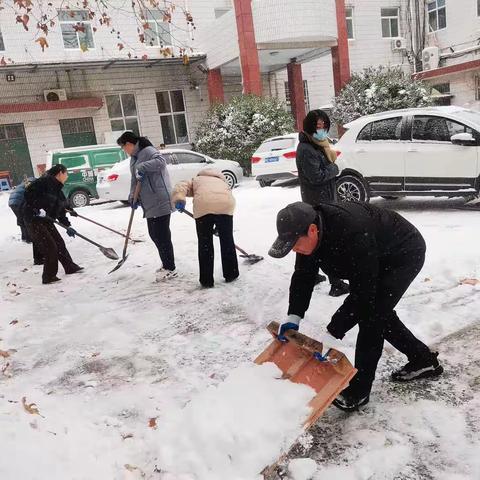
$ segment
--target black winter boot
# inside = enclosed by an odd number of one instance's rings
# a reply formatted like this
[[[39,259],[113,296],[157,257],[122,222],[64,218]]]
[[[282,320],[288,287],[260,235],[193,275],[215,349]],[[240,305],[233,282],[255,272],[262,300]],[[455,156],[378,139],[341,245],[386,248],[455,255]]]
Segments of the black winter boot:
[[[435,377],[441,375],[444,371],[442,366],[438,363],[438,352],[431,352],[430,356],[416,360],[410,361],[399,370],[391,374],[392,381],[405,382],[423,378]]]

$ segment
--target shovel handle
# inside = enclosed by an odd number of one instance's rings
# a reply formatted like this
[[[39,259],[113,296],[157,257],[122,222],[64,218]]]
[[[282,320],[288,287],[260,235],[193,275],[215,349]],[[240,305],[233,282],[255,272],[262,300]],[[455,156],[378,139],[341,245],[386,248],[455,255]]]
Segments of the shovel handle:
[[[245,251],[241,248],[236,245],[235,244],[235,248],[241,253],[247,257],[251,256]],[[193,214],[189,211],[185,209],[184,209],[180,212],[187,214],[189,217],[194,218]],[[215,232],[214,230],[214,234],[218,237],[218,232]]]
[[[135,242],[134,238],[128,237],[123,233],[112,228],[95,221],[87,217],[81,215],[77,213],[76,216],[77,216],[82,219],[92,223],[105,229],[112,232],[117,234],[125,238],[129,238],[132,242]],[[67,209],[67,213],[72,211]]]
[[[128,246],[128,243],[134,216],[135,210],[136,209],[132,208],[126,234],[125,237],[125,241],[123,251],[122,258],[125,258]],[[134,192],[132,201],[134,205],[137,201],[140,193],[141,187],[141,182],[137,181]]]
[[[75,236],[76,236],[99,248],[104,248],[103,246],[77,232],[76,231]],[[44,217],[47,219],[51,221],[62,228],[66,230],[69,228],[58,221],[54,219],[49,217]]]

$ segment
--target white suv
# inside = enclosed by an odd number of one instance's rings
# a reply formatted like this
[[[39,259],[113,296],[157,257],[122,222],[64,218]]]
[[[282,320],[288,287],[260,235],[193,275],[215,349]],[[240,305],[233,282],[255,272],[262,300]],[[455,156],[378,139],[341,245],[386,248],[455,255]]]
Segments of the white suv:
[[[340,199],[348,201],[367,201],[374,196],[381,196],[385,198],[395,198],[401,196],[467,196],[478,195],[480,186],[479,148],[480,144],[480,112],[452,106],[453,107],[433,107],[392,111],[362,117],[343,126],[347,130],[335,147],[339,152],[338,164],[342,172],[337,180],[337,189]]]

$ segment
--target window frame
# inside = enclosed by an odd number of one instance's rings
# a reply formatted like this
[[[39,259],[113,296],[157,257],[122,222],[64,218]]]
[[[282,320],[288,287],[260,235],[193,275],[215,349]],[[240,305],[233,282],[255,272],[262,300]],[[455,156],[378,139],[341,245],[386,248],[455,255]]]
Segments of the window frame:
[[[373,142],[388,142],[395,143],[400,142],[404,140],[404,133],[405,117],[401,115],[395,115],[395,116],[383,118],[377,120],[373,120],[369,122],[361,128],[357,135],[355,139],[355,143],[362,142],[367,142],[371,144]],[[372,140],[373,126],[378,123],[395,119],[399,119],[400,130],[398,139],[388,139]],[[368,128],[370,130],[368,135],[368,139],[359,139],[360,135]]]
[[[420,139],[416,139],[413,137],[414,133],[415,118],[417,117],[438,118],[448,122],[454,123],[460,125],[465,129],[469,129],[473,137],[478,141],[480,138],[480,133],[473,128],[458,120],[438,115],[426,114],[411,115],[411,124],[410,141],[413,143],[418,143],[439,144],[444,145],[449,144],[453,145],[451,140],[436,140]]]
[[[355,32],[354,11],[354,7],[349,5],[348,5],[346,6],[345,7],[345,18],[347,26],[347,39],[350,40],[355,40]],[[351,26],[352,36],[349,36],[348,25],[349,20],[351,22]],[[348,10],[350,11],[350,15],[346,15]]]
[[[429,34],[437,32],[443,30],[447,28],[446,2],[445,0],[427,0],[425,8],[426,8],[426,19],[428,27],[428,32]],[[440,10],[444,10],[445,23],[444,27],[439,28],[439,14]],[[436,27],[435,29],[431,29],[430,16],[431,13],[435,13]],[[439,7],[438,2],[443,1],[443,5]],[[429,7],[434,4],[435,7],[431,9]],[[477,5],[479,1],[477,0]]]
[[[145,44],[146,48],[165,48],[173,46],[172,34],[171,29],[171,25],[169,22],[165,22],[156,18],[152,14],[146,19],[146,23],[151,27],[147,30],[154,32],[155,39],[157,43],[150,44],[145,37]],[[159,32],[159,28],[164,28],[164,24],[168,26],[168,35],[170,39],[170,43],[162,43],[159,39],[163,38]],[[145,35],[146,38],[146,32]]]
[[[390,7],[381,7],[381,32],[382,38],[390,40],[396,38],[401,38],[400,17],[400,7],[396,6]],[[389,36],[383,36],[383,20],[388,20],[389,32]],[[397,27],[397,35],[392,35],[392,21],[396,19]],[[383,15],[382,10],[396,10],[396,16],[388,15]]]
[[[183,151],[179,151],[174,153],[176,164],[181,165],[187,165],[204,164],[208,164],[207,160],[204,155],[197,153],[199,152],[187,151],[189,152]],[[189,155],[200,158],[200,161],[194,162],[183,162],[179,161],[179,159],[181,155]]]
[[[2,30],[0,26],[0,52],[4,52],[6,51],[5,42],[3,36]]]
[[[304,101],[306,112],[310,111],[309,91],[308,82],[308,81],[304,79],[303,81]],[[290,109],[291,107],[290,92],[288,81],[284,81],[284,85],[285,103]]]
[[[480,75],[475,75],[475,99],[476,101],[480,101]]]
[[[160,125],[162,132],[162,137],[165,145],[182,145],[189,144],[191,139],[190,133],[185,95],[183,89],[170,89],[168,90],[161,90],[155,91],[155,97],[157,105],[157,111],[160,118]],[[172,118],[173,131],[175,138],[176,143],[166,143],[162,125],[161,122],[161,117],[168,117],[168,116]],[[182,114],[184,115],[186,130],[187,138],[187,142],[178,143],[178,138],[177,131],[175,123],[175,115],[180,115]],[[170,106],[170,112],[162,113],[158,112],[158,94],[162,94],[164,93],[168,93],[168,95]],[[177,92],[181,92],[182,96],[183,105],[184,111],[174,111],[171,93],[173,92]]]
[[[60,17],[61,13],[64,12],[69,14],[73,12],[81,12],[86,14],[88,19],[88,11],[80,9],[72,10],[58,9],[58,19],[60,28],[60,32],[62,36],[63,49],[69,51],[85,51],[81,48],[81,44],[78,31],[75,31],[78,47],[76,48],[70,48],[65,45],[65,41],[63,35],[62,25],[76,25],[80,24],[90,29],[90,33],[92,42],[92,46],[91,47],[87,45],[87,50],[95,50],[96,48],[93,29],[92,25],[91,20],[61,20]]]
[[[138,134],[141,135],[141,129],[139,117],[138,106],[135,93],[131,92],[121,92],[117,93],[105,94],[105,105],[107,109],[107,115],[110,123],[110,127],[112,132],[120,130],[113,130],[111,122],[116,121],[122,120],[124,127],[122,131],[127,131],[126,124],[126,120],[134,118],[137,120],[138,130]],[[122,117],[110,117],[108,110],[108,106],[107,97],[113,97],[115,96],[119,97],[121,110],[122,110]],[[136,115],[125,115],[125,112],[122,99],[122,95],[133,95],[135,102]]]

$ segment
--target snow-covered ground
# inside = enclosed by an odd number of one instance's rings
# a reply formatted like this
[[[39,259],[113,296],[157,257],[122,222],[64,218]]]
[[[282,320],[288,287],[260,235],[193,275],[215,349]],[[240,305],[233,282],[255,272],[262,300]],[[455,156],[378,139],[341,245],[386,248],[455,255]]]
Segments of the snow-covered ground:
[[[241,265],[241,278],[232,284],[224,284],[217,260],[215,289],[199,290],[195,227],[191,218],[177,213],[172,216],[172,231],[180,276],[167,284],[154,284],[154,273],[159,264],[156,250],[148,238],[145,221],[137,214],[132,235],[147,241],[129,246],[130,255],[123,268],[109,276],[107,272],[116,264],[80,239],[66,239],[74,260],[86,268],[83,274],[66,277],[60,269],[61,284],[41,286],[41,267],[32,267],[31,247],[20,242],[14,217],[7,206],[7,195],[0,195],[0,479],[5,480],[126,480],[140,478],[174,480],[254,480],[262,462],[272,460],[297,433],[311,391],[275,379],[276,371],[252,366],[252,361],[271,341],[264,325],[285,318],[293,255],[276,261],[265,254],[275,237],[275,213],[286,204],[299,199],[299,189],[262,188],[250,180],[236,189],[235,239],[238,245],[266,259],[254,266]],[[331,407],[293,454],[310,459],[291,462],[290,477],[298,480],[331,478],[337,480],[396,479],[478,480],[480,476],[480,417],[479,286],[458,285],[461,278],[480,277],[478,242],[480,213],[455,210],[460,200],[407,199],[393,202],[378,200],[376,204],[393,207],[415,224],[425,236],[429,250],[425,267],[398,307],[399,315],[420,338],[438,348],[447,373],[438,381],[406,386],[391,385],[387,374],[405,360],[386,345],[369,407],[349,416]],[[316,288],[302,331],[317,338],[342,300],[327,297],[328,285],[322,284]],[[130,209],[114,203],[83,208],[81,213],[115,228],[125,229]],[[80,219],[71,220],[75,228],[122,253],[122,239]],[[344,339],[344,351],[352,360],[355,330]]]

